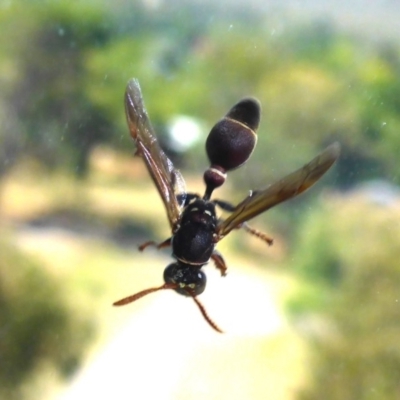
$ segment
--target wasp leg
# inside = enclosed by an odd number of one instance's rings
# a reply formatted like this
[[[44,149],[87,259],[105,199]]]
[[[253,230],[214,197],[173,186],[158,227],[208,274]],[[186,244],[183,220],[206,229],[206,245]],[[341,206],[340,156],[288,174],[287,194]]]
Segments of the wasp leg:
[[[272,245],[273,243],[273,239],[264,233],[251,227],[245,222],[239,225],[238,224],[237,229],[243,228],[244,229],[248,232],[258,237],[264,241],[268,243],[268,245]],[[214,200],[213,202],[220,207],[223,211],[233,212],[235,208],[236,207],[227,202],[219,200]],[[257,192],[253,191],[250,195],[253,195]]]
[[[251,227],[245,222],[238,226],[238,230],[240,228],[242,228],[252,235],[254,235],[264,241],[270,246],[273,244],[273,238],[270,237],[264,233],[258,230]]]
[[[214,262],[217,269],[220,271],[222,277],[227,275],[227,267],[225,262],[221,254],[216,250],[215,249],[211,256],[211,258]]]
[[[217,205],[223,210],[228,212],[232,212],[235,210],[235,206],[228,202],[221,200],[215,199],[217,200],[213,200],[213,203]]]
[[[148,241],[142,244],[137,248],[141,251],[150,246],[155,246],[158,250],[164,248],[168,247],[172,244],[171,243],[172,238],[171,237],[160,243],[157,243],[153,241]]]

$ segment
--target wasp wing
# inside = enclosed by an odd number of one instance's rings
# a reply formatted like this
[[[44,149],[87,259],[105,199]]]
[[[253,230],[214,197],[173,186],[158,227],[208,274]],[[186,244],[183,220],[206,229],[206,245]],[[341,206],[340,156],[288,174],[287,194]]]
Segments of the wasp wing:
[[[181,209],[185,199],[185,187],[183,178],[179,171],[175,169],[171,161],[160,147],[152,128],[147,112],[145,108],[139,83],[137,79],[131,79],[127,84],[125,96],[125,107],[127,120],[131,136],[135,141],[137,148],[137,154],[142,157],[149,173],[156,186],[164,204],[172,230],[175,228],[180,217]],[[180,194],[178,202],[177,196],[178,192]]]
[[[265,190],[257,191],[252,193],[235,207],[231,215],[225,220],[221,220],[217,227],[217,234],[221,239],[231,231],[245,222],[278,204],[296,196],[309,188],[324,175],[337,159],[340,153],[340,147],[339,143],[334,143],[326,148],[326,149],[306,165],[269,186]]]

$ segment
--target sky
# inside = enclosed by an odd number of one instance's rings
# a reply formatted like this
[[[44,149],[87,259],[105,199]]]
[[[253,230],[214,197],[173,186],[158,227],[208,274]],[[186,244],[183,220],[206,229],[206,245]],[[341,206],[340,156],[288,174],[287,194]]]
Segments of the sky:
[[[358,34],[368,35],[372,38],[381,39],[391,39],[400,38],[400,24],[398,23],[400,15],[400,1],[396,0],[353,0],[351,1],[343,0],[235,0],[221,0],[217,3],[221,8],[232,7],[239,8],[243,7],[252,8],[261,12],[265,13],[266,17],[294,19],[299,20],[325,19],[332,22],[339,27],[345,30]],[[168,0],[141,0],[155,8],[160,4]],[[215,0],[185,0],[190,2],[204,5],[208,3],[215,4]],[[182,3],[183,0],[174,0],[175,2]]]

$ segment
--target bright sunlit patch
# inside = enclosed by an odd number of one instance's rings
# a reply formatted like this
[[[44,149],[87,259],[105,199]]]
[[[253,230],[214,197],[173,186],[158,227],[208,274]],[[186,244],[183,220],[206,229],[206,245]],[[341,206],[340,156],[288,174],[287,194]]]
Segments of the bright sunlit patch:
[[[250,274],[243,272],[230,263],[227,277],[222,278],[216,273],[212,273],[211,268],[207,269],[208,287],[209,291],[202,296],[206,298],[207,310],[211,316],[224,331],[227,335],[246,336],[272,335],[276,334],[285,327],[285,319],[270,289],[268,280],[266,275],[257,273]]]
[[[201,133],[201,128],[199,123],[193,118],[185,116],[178,116],[173,118],[170,124],[169,130],[171,142],[170,141],[171,145],[175,151],[182,152],[186,151],[189,148],[197,141],[199,140]]]

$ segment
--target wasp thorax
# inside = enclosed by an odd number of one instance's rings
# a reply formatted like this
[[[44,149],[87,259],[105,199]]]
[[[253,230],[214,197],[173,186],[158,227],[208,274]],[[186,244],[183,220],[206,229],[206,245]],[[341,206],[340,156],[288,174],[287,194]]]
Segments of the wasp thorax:
[[[189,296],[195,296],[200,294],[204,291],[206,284],[206,276],[204,272],[199,267],[190,265],[185,265],[178,263],[173,263],[168,265],[164,271],[164,279],[165,283],[174,283],[180,285],[174,290],[182,295]]]
[[[206,141],[206,149],[208,157],[213,167],[219,166],[224,172],[238,167],[248,160],[255,146],[257,139],[256,133],[260,120],[260,105],[257,100],[249,98],[241,101],[234,106],[223,119],[218,122],[211,130]]]

